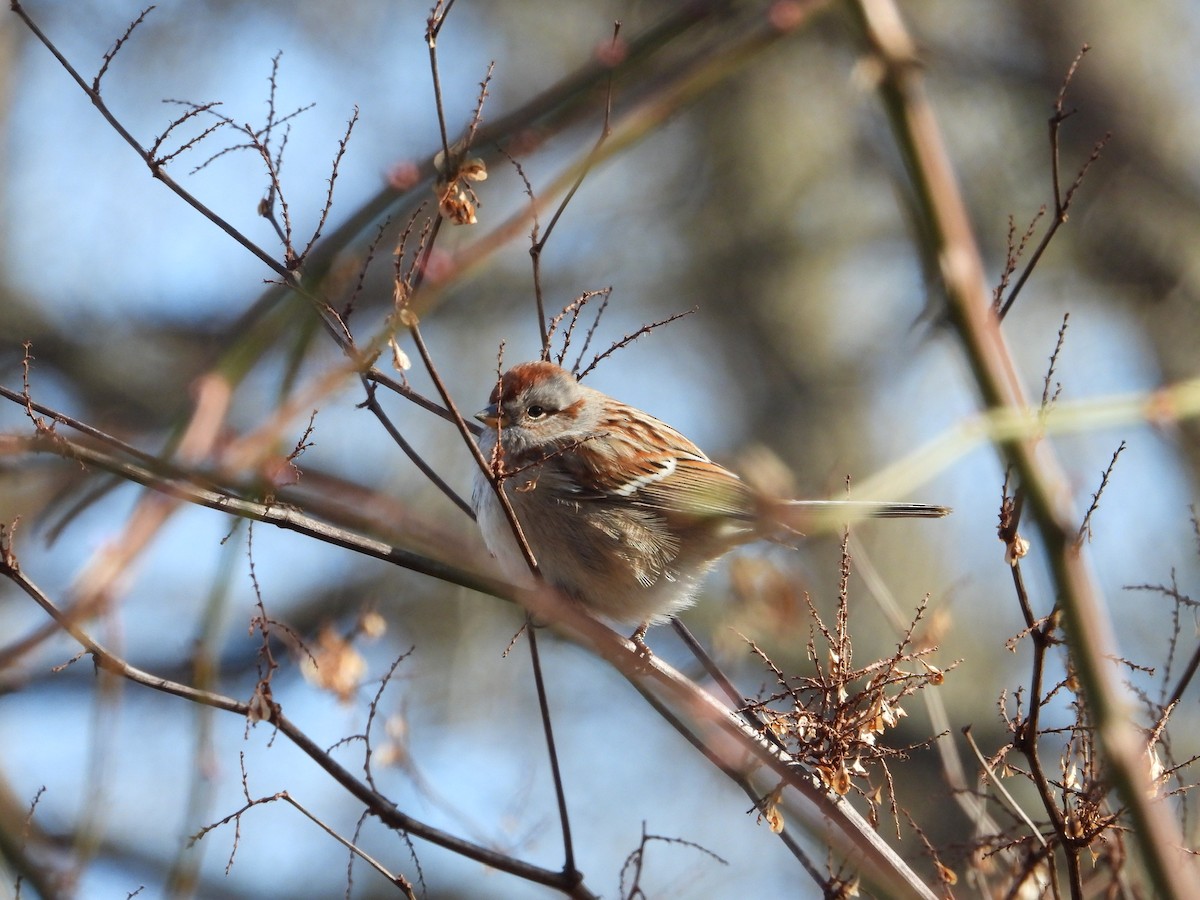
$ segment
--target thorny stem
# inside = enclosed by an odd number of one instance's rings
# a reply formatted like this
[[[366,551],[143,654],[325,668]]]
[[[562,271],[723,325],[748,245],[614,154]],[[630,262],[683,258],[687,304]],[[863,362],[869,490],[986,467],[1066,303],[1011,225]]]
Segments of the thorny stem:
[[[1200,646],[1198,646],[1191,657],[1176,687],[1172,692],[1166,703],[1167,707],[1178,703],[1194,676],[1200,666]]]
[[[1029,691],[1030,695],[1028,713],[1017,725],[1017,730],[1013,737],[1013,746],[1027,758],[1038,795],[1053,827],[1065,857],[1069,875],[1073,900],[1082,900],[1082,882],[1077,849],[1070,842],[1064,818],[1054,799],[1052,786],[1042,764],[1038,741],[1040,734],[1040,714],[1043,702],[1043,685],[1046,654],[1053,643],[1052,635],[1057,619],[1057,615],[1051,615],[1040,623],[1030,623],[1030,636],[1033,642],[1033,657]],[[1013,560],[1012,575],[1022,609],[1028,621],[1033,616],[1021,571],[1019,560]],[[1057,879],[1053,849],[1047,849],[1050,876],[1056,883]]]
[[[1095,143],[1089,157],[1083,164],[1070,188],[1063,194],[1060,185],[1060,132],[1062,123],[1073,114],[1064,110],[1065,93],[1085,53],[1091,48],[1085,43],[1069,68],[1056,99],[1053,113],[1048,121],[1052,182],[1055,211],[1048,228],[999,311],[998,316],[1002,321],[1011,309],[1020,293],[1061,226],[1067,222],[1069,209],[1074,195],[1092,164],[1096,162],[1111,135],[1107,134]]]

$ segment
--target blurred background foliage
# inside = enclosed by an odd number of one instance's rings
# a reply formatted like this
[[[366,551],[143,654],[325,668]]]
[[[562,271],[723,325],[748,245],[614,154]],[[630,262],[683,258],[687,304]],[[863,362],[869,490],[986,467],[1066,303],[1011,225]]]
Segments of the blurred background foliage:
[[[613,287],[599,347],[650,321],[694,307],[697,313],[641,339],[591,374],[588,382],[668,420],[715,456],[800,496],[830,496],[915,451],[977,410],[977,399],[914,246],[903,171],[871,87],[871,70],[837,4],[735,57],[722,53],[789,5],[742,3],[716,13],[697,3],[697,23],[667,35],[612,94],[616,121],[687,65],[714,76],[588,175],[543,254],[546,304],[557,309],[585,290]],[[1004,328],[1035,398],[1064,313],[1072,319],[1056,376],[1066,400],[1142,391],[1197,374],[1200,342],[1200,115],[1200,13],[1188,1],[904,3],[985,256],[998,279],[1011,215],[1019,233],[1052,195],[1046,120],[1067,68],[1085,41],[1092,46],[1068,95],[1061,164],[1068,182],[1105,132],[1114,135]],[[262,424],[288,392],[339,361],[301,300],[281,300],[270,332],[250,330],[244,314],[271,291],[263,265],[154,181],[40,44],[9,15],[0,25],[0,383],[20,389],[23,340],[31,342],[33,398],[157,453],[191,413],[197,377],[234,357],[254,360],[226,422],[229,437]],[[293,812],[264,806],[244,820],[237,860],[227,878],[228,829],[184,852],[185,837],[240,805],[238,751],[245,751],[252,796],[286,788],[348,834],[359,811],[325,776],[263,730],[137,689],[97,693],[90,665],[50,672],[76,650],[60,637],[0,670],[0,777],[7,816],[21,816],[42,785],[35,822],[64,846],[93,847],[81,897],[137,890],[209,897],[336,896],[345,884],[345,853]],[[326,747],[362,727],[366,703],[392,659],[412,647],[383,702],[396,757],[382,784],[413,815],[554,867],[559,840],[525,656],[500,657],[521,616],[504,603],[259,525],[253,558],[266,609],[312,643],[326,622],[346,631],[365,608],[384,616],[384,636],[361,643],[367,682],[349,706],[301,679],[298,654],[276,678],[276,699]],[[356,105],[360,115],[339,170],[329,232],[384,195],[388,177],[425,166],[440,146],[420,4],[190,1],[160,4],[116,59],[103,82],[107,103],[145,144],[180,113],[160,100],[218,101],[235,122],[263,122],[272,58],[280,52],[277,109],[314,105],[290,123],[282,180],[300,233],[316,225],[338,139]],[[547,663],[582,869],[593,886],[616,893],[620,866],[646,827],[709,847],[728,867],[679,847],[656,849],[645,876],[654,896],[726,896],[734,888],[795,897],[802,876],[736,791],[709,768],[603,664],[570,645],[551,642]],[[863,524],[852,543],[906,610],[928,594],[940,665],[961,661],[939,692],[950,708],[951,740],[969,723],[986,749],[1005,741],[995,701],[1022,684],[1028,658],[1003,646],[1022,627],[995,527],[1003,470],[984,446],[904,487],[910,498],[954,505],[949,522]],[[1125,585],[1175,581],[1186,594],[1198,576],[1191,512],[1200,458],[1195,421],[1087,432],[1055,439],[1084,509],[1119,441],[1129,442],[1095,519],[1092,552],[1129,659],[1161,667],[1172,631],[1168,601]],[[245,698],[256,679],[245,527],[206,509],[180,509],[127,577],[117,605],[93,627],[138,666],[190,681],[197,652],[212,652],[222,691]],[[451,140],[466,126],[489,61],[497,63],[484,112],[485,129],[595,59],[618,19],[629,42],[680,9],[664,2],[458,2],[438,43]],[[338,496],[384,538],[487,567],[472,524],[402,457],[348,383],[322,402],[296,491]],[[798,549],[750,548],[716,573],[700,606],[685,616],[751,694],[770,679],[738,635],[758,640],[785,669],[803,671],[809,628],[802,592],[829,610],[838,577],[837,540],[821,537]],[[484,405],[502,339],[509,363],[538,353],[526,227],[476,268],[446,280],[422,323],[436,361],[464,412]],[[117,538],[141,491],[119,485],[81,504],[103,479],[53,458],[0,459],[0,518],[21,517],[21,565],[52,597],[64,598],[96,549]],[[255,213],[266,186],[260,160],[243,151],[190,171],[234,139],[221,132],[171,165],[176,180],[277,256],[272,227]],[[524,123],[503,138],[538,192],[596,141],[604,114],[601,90],[556,121]],[[126,2],[29,3],[29,11],[87,76],[140,8]],[[451,426],[392,396],[383,399],[404,434],[459,492],[468,492],[472,465]],[[939,841],[966,833],[931,751],[906,763],[896,788],[916,819]],[[533,897],[537,889],[423,845],[417,849],[431,896]],[[478,185],[480,224],[439,238],[446,260],[528,204],[520,177],[487,143],[489,179]],[[393,226],[379,250],[350,325],[365,339],[389,311]],[[851,585],[857,660],[891,652],[897,638],[859,581]],[[373,224],[337,248],[319,288],[338,305],[356,281]],[[0,584],[0,650],[44,624],[27,600]],[[367,827],[363,843],[405,871],[410,851],[396,837]],[[656,653],[686,667],[688,658],[665,628],[650,638]],[[914,703],[899,743],[927,737],[930,722]],[[1186,696],[1175,739],[1195,740],[1195,696]],[[20,408],[0,408],[6,433],[29,431]],[[399,223],[410,213],[412,195],[394,191],[386,201]],[[1054,600],[1031,564],[1033,598],[1044,613]],[[391,894],[360,869],[355,896]],[[923,866],[913,839],[900,852]],[[1196,641],[1185,620],[1182,654]]]

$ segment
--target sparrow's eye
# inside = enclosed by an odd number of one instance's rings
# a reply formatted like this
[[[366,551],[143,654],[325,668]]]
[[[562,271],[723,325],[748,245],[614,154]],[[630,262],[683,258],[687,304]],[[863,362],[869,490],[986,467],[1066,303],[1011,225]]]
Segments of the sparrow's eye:
[[[526,413],[529,419],[536,420],[543,418],[547,415],[547,411],[543,406],[534,404],[528,407]]]

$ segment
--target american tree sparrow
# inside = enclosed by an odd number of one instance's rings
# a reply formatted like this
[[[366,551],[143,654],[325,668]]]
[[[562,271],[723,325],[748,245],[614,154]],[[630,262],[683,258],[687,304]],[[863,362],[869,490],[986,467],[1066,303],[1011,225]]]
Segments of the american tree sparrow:
[[[943,517],[949,509],[923,504],[852,501],[772,501],[758,495],[735,474],[717,464],[680,433],[646,413],[579,383],[570,372],[547,361],[521,363],[503,374],[486,407],[475,416],[486,426],[479,445],[492,470],[492,478],[479,471],[475,479],[472,502],[486,543],[508,576],[519,584],[530,584],[531,574],[496,494],[496,485],[507,495],[544,579],[591,611],[621,623],[638,623],[637,642],[650,624],[660,624],[691,604],[703,578],[715,561],[734,547],[755,540],[794,537],[805,523],[875,517]]]

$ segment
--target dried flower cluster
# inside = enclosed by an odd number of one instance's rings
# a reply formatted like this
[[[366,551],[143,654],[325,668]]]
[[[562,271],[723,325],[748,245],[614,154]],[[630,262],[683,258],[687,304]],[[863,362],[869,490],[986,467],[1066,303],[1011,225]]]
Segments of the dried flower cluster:
[[[928,745],[936,738],[928,738],[915,745],[897,747],[881,742],[880,738],[908,715],[901,702],[925,687],[941,685],[945,671],[926,660],[937,648],[915,649],[912,635],[925,612],[923,600],[893,656],[855,668],[848,624],[848,583],[850,558],[843,540],[842,571],[835,625],[830,629],[806,595],[813,623],[807,649],[808,658],[817,665],[813,675],[789,676],[751,641],[751,649],[774,674],[778,689],[744,707],[761,725],[763,735],[812,772],[819,785],[841,796],[855,790],[870,802],[873,815],[882,795],[882,784],[872,783],[872,774],[880,770],[889,784],[886,761],[906,758],[911,750]],[[769,800],[763,804],[764,815],[776,830],[783,825],[777,807]]]

